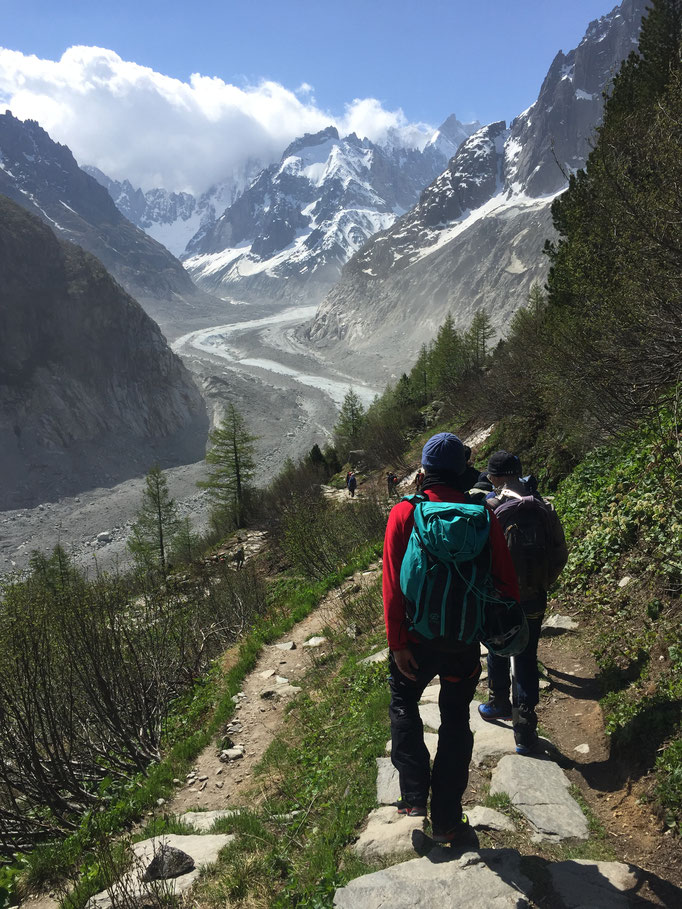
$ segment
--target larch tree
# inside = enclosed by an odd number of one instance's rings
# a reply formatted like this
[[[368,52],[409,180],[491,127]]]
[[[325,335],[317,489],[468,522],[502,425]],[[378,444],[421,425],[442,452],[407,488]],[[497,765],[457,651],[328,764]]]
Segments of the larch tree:
[[[488,343],[495,333],[489,316],[486,310],[481,309],[475,313],[465,337],[465,343],[471,367],[476,370],[482,369],[486,364],[488,356]]]
[[[334,437],[338,447],[347,451],[352,450],[357,444],[365,419],[365,411],[358,394],[350,387],[344,398],[338,420],[334,428]]]
[[[207,480],[199,481],[198,486],[207,489],[216,513],[223,516],[229,515],[237,527],[243,526],[245,518],[245,494],[255,472],[255,437],[249,433],[244,418],[234,405],[230,404],[223,420],[208,436],[211,446],[206,456],[206,461],[209,467]]]
[[[148,571],[158,569],[164,579],[168,572],[167,556],[179,526],[177,508],[169,493],[166,478],[158,465],[154,465],[147,474],[142,497],[142,504],[132,528],[131,536],[126,543],[138,566]]]

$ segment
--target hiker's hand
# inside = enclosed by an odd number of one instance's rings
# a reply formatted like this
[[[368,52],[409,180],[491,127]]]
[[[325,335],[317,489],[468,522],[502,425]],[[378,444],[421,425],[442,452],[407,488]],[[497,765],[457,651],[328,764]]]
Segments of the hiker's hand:
[[[393,651],[393,656],[397,667],[402,675],[413,681],[416,681],[415,671],[418,669],[418,665],[410,649],[406,648],[401,650]]]

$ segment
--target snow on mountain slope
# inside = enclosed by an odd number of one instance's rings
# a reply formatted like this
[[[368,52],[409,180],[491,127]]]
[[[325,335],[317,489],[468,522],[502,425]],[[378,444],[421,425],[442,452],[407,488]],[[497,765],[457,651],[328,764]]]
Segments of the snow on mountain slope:
[[[182,256],[192,238],[208,229],[225,209],[237,199],[262,168],[258,162],[251,160],[242,171],[233,173],[198,197],[186,192],[170,192],[161,188],[144,191],[135,187],[127,180],[121,181],[113,180],[96,167],[86,165],[82,168],[97,180],[109,193],[119,211],[133,223],[163,245],[176,256]]]
[[[625,0],[607,16],[590,24],[579,46],[567,54],[556,54],[535,102],[508,126],[502,121],[485,126],[463,141],[447,168],[425,189],[416,205],[385,231],[376,235],[346,264],[341,278],[321,303],[314,321],[300,334],[339,363],[353,356],[358,375],[372,382],[409,367],[421,345],[431,339],[449,311],[459,328],[466,328],[477,309],[485,308],[500,335],[516,309],[524,304],[533,281],[543,282],[549,265],[543,251],[545,240],[553,235],[550,207],[552,199],[565,188],[569,174],[585,164],[602,111],[603,96],[622,61],[636,45],[647,0]]]
[[[280,161],[263,171],[217,221],[191,240],[184,265],[199,285],[221,295],[255,299],[287,300],[298,299],[319,300],[337,279],[342,266],[378,231],[384,231],[415,202],[422,190],[444,166],[449,151],[479,125],[475,123],[464,125],[451,116],[422,151],[388,140],[382,147],[353,134],[341,138],[334,126],[296,140],[285,150]]]
[[[35,120],[18,120],[9,111],[0,116],[0,157],[4,164],[0,171],[0,192],[45,221],[60,238],[76,243],[98,257],[120,284],[158,321],[165,325],[175,317],[183,319],[200,311],[212,312],[218,307],[217,302],[195,287],[181,263],[165,248],[129,221],[117,208],[104,188],[80,167],[67,147],[53,141]]]

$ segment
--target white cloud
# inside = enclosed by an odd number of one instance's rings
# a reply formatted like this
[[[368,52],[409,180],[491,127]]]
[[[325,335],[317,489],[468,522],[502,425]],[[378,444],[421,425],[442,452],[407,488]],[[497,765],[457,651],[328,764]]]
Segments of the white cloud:
[[[115,52],[102,48],[77,46],[69,48],[57,62],[0,48],[0,102],[21,119],[34,118],[56,140],[68,145],[80,164],[94,164],[111,177],[128,180],[145,189],[157,186],[198,193],[254,159],[267,163],[277,160],[286,144],[306,132],[316,132],[334,122],[342,135],[352,131],[376,141],[398,136],[406,144],[423,146],[426,127],[409,124],[401,111],[386,111],[376,99],[357,99],[347,106],[343,117],[337,119],[318,107],[307,82],[294,92],[271,80],[241,88],[214,77],[193,74],[187,83],[120,58]]]
[[[423,148],[433,132],[433,127],[421,123],[413,124],[408,122],[402,110],[390,111],[384,109],[379,101],[373,98],[354,99],[352,103],[346,105],[345,114],[339,125],[340,133],[345,134],[354,132],[361,138],[365,136],[378,143],[390,140],[395,144],[401,144],[413,147]]]

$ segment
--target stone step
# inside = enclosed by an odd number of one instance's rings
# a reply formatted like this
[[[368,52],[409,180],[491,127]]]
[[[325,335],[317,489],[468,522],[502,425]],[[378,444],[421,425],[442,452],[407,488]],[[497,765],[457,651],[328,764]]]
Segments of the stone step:
[[[333,905],[337,909],[430,909],[436,906],[440,909],[520,909],[535,904],[534,897],[543,906],[562,906],[566,909],[625,909],[632,904],[643,875],[637,867],[617,862],[596,862],[585,860],[574,860],[555,863],[539,857],[523,857],[514,849],[484,849],[459,853],[454,848],[434,847],[427,855],[357,878],[336,892]],[[523,872],[524,863],[532,863],[534,878],[540,883],[535,886]]]
[[[524,757],[513,754],[503,757],[493,771],[490,789],[491,794],[503,793],[508,795],[513,806],[525,816],[536,832],[531,839],[536,842],[546,841],[555,842],[570,838],[585,839],[589,837],[588,822],[579,805],[569,792],[570,782],[559,766],[547,758]]]

